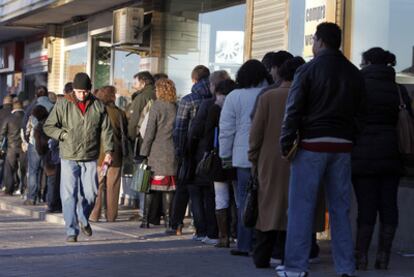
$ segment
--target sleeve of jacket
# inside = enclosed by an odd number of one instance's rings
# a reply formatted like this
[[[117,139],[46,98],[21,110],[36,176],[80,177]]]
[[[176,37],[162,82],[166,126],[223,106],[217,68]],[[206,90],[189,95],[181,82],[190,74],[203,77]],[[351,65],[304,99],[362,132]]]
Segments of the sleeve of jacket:
[[[265,130],[265,124],[267,116],[267,110],[264,95],[258,101],[254,117],[252,123],[250,131],[249,140],[249,146],[248,157],[250,162],[252,162],[253,168],[257,168],[259,157],[261,147],[263,143],[264,134]]]
[[[63,141],[63,136],[66,132],[66,131],[62,129],[62,123],[61,119],[62,113],[61,115],[63,108],[62,110],[63,101],[58,101],[54,107],[51,111],[47,119],[44,124],[43,129],[46,135],[54,139],[59,141]]]
[[[38,101],[34,101],[33,103],[26,108],[23,119],[21,128],[23,129],[23,133],[25,134],[24,138],[24,141],[28,143],[29,141],[29,137],[30,136],[26,135],[28,132],[26,129],[28,125],[28,123],[30,119],[32,112],[37,102]]]
[[[219,120],[220,116],[220,110],[219,106],[215,105],[213,105],[208,109],[207,114],[207,116],[204,131],[203,137],[205,138],[209,136],[211,137],[209,138],[208,139],[208,144],[206,147],[205,151],[209,151],[213,149],[214,145],[214,131],[212,132],[210,131],[218,127]],[[213,134],[212,138],[211,134]]]
[[[308,89],[306,79],[306,75],[307,63],[298,69],[296,73],[288,96],[286,105],[284,118],[282,126],[280,141],[281,148],[283,156],[287,154],[293,145],[298,133],[305,107],[305,103],[306,93]]]
[[[131,104],[129,111],[130,112],[129,116],[128,131],[128,136],[132,141],[136,139],[137,133],[137,127],[140,117],[142,111],[149,100],[139,95],[135,97],[135,98]]]
[[[178,157],[183,157],[185,150],[190,117],[191,103],[184,97],[180,102],[178,108],[175,123],[173,135],[175,147],[176,149],[176,153]]]
[[[109,117],[107,112],[106,111],[106,107],[105,110],[102,115],[103,117],[101,128],[101,139],[104,153],[110,153],[114,151],[113,138],[113,132]]]
[[[148,157],[150,153],[153,141],[155,140],[156,133],[157,127],[157,109],[156,107],[152,107],[149,113],[148,121],[147,126],[143,140],[142,147],[141,145],[140,155],[143,156]]]
[[[367,105],[365,81],[362,75],[361,74],[358,83],[357,81],[358,87],[356,91],[356,101],[355,106],[356,108],[354,118],[355,125],[354,132],[354,141],[357,136],[362,133],[363,130],[365,126],[367,110]]]
[[[219,124],[219,130],[220,128],[219,137],[219,156],[224,159],[232,157],[232,153],[233,147],[236,131],[236,113],[235,106],[233,102],[233,94],[229,94],[226,98],[222,109]]]
[[[0,131],[0,145],[1,145],[4,139],[5,138],[6,138],[8,131],[8,118],[6,118],[4,122],[1,124]]]
[[[205,99],[201,104],[196,115],[193,120],[190,132],[190,137],[196,139],[201,139],[204,133],[205,125],[208,111],[208,104]]]

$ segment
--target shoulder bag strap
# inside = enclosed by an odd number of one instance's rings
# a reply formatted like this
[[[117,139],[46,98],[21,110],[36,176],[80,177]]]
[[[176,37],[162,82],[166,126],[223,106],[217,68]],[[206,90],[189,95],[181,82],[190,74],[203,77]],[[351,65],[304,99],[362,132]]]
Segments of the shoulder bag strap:
[[[399,96],[400,103],[399,108],[401,110],[406,109],[406,105],[403,99],[400,87],[397,83],[397,88]]]

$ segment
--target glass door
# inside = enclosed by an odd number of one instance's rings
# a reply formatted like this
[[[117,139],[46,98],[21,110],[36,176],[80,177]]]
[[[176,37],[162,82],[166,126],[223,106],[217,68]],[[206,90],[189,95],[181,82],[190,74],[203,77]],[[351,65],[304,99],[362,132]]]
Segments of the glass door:
[[[92,80],[95,89],[105,86],[110,84],[111,60],[111,33],[110,32],[106,33],[97,35],[92,38]]]

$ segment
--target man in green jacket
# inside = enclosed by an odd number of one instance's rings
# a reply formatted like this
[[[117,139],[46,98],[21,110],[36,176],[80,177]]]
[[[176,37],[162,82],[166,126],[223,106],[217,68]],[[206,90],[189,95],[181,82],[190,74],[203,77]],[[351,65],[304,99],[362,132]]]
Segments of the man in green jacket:
[[[89,76],[85,73],[77,73],[73,82],[73,93],[67,94],[62,100],[58,101],[44,124],[44,132],[50,137],[59,141],[61,164],[61,198],[67,236],[67,242],[76,242],[79,234],[79,223],[83,233],[88,236],[92,236],[92,230],[88,221],[89,216],[93,207],[98,188],[97,167],[97,160],[99,155],[101,142],[106,154],[103,163],[109,166],[112,160],[111,153],[113,151],[112,132],[111,126],[103,103],[96,99],[90,92],[92,86]]]
[[[139,149],[143,139],[139,133],[142,123],[145,117],[146,113],[148,113],[151,105],[149,102],[156,99],[155,89],[154,84],[154,79],[151,74],[151,73],[147,71],[137,73],[134,77],[134,86],[137,90],[132,96],[132,102],[128,110],[127,116],[129,120],[128,125],[128,134],[129,138],[134,144],[134,155],[137,157],[139,154],[140,149]]]

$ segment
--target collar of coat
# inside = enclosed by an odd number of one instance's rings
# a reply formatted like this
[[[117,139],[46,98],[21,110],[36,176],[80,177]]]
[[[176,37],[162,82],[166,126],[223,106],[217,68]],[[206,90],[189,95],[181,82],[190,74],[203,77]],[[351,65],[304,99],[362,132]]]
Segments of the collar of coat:
[[[80,102],[76,97],[73,91],[72,93],[71,93],[64,95],[64,97],[67,101],[72,103],[76,105],[77,105],[78,102]],[[86,109],[94,102],[96,98],[90,93],[85,103],[86,105]]]

